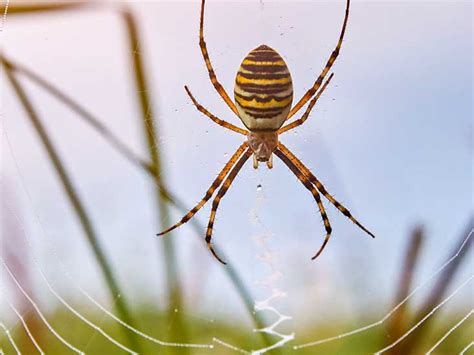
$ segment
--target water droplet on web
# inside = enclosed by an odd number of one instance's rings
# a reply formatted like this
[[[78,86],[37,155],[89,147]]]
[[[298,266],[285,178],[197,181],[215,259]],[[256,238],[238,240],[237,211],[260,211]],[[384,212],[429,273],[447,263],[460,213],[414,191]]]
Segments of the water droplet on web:
[[[333,103],[335,101],[337,100],[334,98],[332,98]]]
[[[205,134],[208,134],[210,132],[207,130],[206,129]]]
[[[262,186],[263,185],[259,184],[257,186],[257,191],[261,191],[262,190]]]

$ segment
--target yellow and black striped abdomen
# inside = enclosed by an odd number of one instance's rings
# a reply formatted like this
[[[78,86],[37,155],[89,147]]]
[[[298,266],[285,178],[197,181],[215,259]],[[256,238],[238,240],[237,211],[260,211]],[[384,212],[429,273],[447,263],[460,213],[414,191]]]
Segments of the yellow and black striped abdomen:
[[[283,59],[276,51],[265,45],[262,45],[250,52],[243,61],[236,76],[234,94],[236,106],[242,121],[247,128],[252,131],[263,130],[276,130],[280,128],[286,119],[291,107],[293,96],[293,89],[291,77],[287,66]]]

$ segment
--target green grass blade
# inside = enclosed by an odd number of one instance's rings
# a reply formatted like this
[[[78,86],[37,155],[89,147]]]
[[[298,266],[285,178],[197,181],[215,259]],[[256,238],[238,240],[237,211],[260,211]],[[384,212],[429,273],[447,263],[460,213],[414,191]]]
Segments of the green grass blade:
[[[72,180],[67,171],[37,113],[23,88],[6,62],[2,61],[7,77],[27,114],[31,124],[39,137],[44,147],[67,196],[72,207],[83,229],[88,242],[105,279],[112,300],[115,300],[115,306],[118,313],[122,320],[133,326],[133,321],[124,296],[116,280],[109,262],[100,244],[91,220],[80,198],[77,194]],[[134,333],[124,329],[125,334],[132,348],[139,351],[139,341]]]
[[[133,15],[130,11],[123,11],[122,15],[125,25],[128,39],[130,58],[132,63],[138,103],[141,111],[141,121],[146,142],[150,161],[153,168],[156,181],[156,196],[160,219],[160,228],[164,230],[170,223],[167,195],[166,197],[162,192],[158,186],[165,186],[165,172],[162,166],[162,162],[158,145],[156,132],[158,127],[156,116],[154,114],[152,102],[149,96],[150,90],[147,83],[144,65],[142,59],[142,54],[144,47],[139,35],[137,23]],[[167,286],[169,314],[176,324],[176,332],[179,332],[181,341],[186,341],[186,333],[185,324],[181,316],[181,312],[175,312],[174,309],[183,310],[181,286],[180,285],[175,253],[174,240],[169,235],[167,238],[157,239],[161,244],[162,248],[163,262],[166,273],[166,282]]]

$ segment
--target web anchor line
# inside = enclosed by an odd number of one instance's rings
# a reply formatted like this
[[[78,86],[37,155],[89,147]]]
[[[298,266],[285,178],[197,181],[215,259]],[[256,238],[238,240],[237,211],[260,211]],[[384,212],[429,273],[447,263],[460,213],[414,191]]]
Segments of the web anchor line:
[[[456,253],[444,263],[433,273],[426,279],[420,284],[416,287],[402,300],[392,309],[383,317],[380,320],[354,330],[350,331],[334,336],[310,342],[294,346],[293,349],[296,350],[302,349],[308,347],[316,346],[337,340],[361,333],[368,330],[376,327],[382,324],[388,319],[401,307],[415,294],[421,289],[425,286],[437,276],[445,269],[459,256],[461,252],[467,245],[474,232],[474,230],[471,230],[464,240]]]
[[[45,325],[56,338],[67,347],[71,350],[78,354],[84,355],[84,352],[75,347],[67,341],[53,328],[44,315],[41,311],[39,307],[31,298],[28,294],[23,288],[6,263],[4,261],[1,257],[1,262],[5,269],[21,292],[33,307]]]
[[[460,353],[459,355],[465,355],[470,348],[474,347],[474,341],[473,341],[467,345]]]
[[[462,319],[446,332],[426,353],[426,355],[428,355],[432,353],[446,338],[460,326],[474,313],[474,309],[470,309],[472,310],[466,314]]]
[[[474,275],[472,275],[467,279],[459,286],[447,297],[441,302],[430,312],[418,322],[410,329],[406,332],[398,339],[394,342],[386,347],[376,352],[375,355],[380,354],[394,347],[404,339],[423,323],[426,320],[434,314],[437,310],[443,306],[463,288],[471,281],[474,279]]]

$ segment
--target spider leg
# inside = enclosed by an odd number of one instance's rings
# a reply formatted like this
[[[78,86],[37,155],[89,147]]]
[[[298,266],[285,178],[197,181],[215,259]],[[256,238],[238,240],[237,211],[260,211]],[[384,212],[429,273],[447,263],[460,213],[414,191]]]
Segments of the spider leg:
[[[372,237],[375,238],[374,234],[372,233],[353,217],[349,210],[341,204],[331,195],[330,195],[322,184],[311,172],[292,152],[281,143],[279,143],[278,147],[283,153],[286,156],[296,165],[327,199],[344,215],[360,228]]]
[[[288,119],[292,117],[296,113],[300,110],[317,91],[321,85],[325,77],[335,61],[339,54],[342,44],[345,32],[349,14],[350,0],[347,0],[346,5],[345,16],[339,39],[337,45],[335,49],[332,53],[325,66],[323,70],[313,85],[289,112]]]
[[[283,152],[278,149],[277,148],[274,152],[288,167],[297,177],[303,184],[312,194],[318,205],[321,216],[322,216],[326,232],[325,238],[318,252],[312,258],[313,260],[319,256],[322,252],[329,240],[331,235],[332,229],[323,204],[321,200],[320,195],[317,190],[310,181],[307,177]]]
[[[248,144],[247,142],[244,142],[237,150],[229,160],[219,174],[210,187],[206,192],[205,195],[196,206],[192,209],[177,223],[171,227],[162,232],[156,235],[161,236],[179,227],[190,220],[205,204],[212,196],[214,192],[220,185],[232,167],[247,148]]]
[[[238,116],[239,116],[237,109],[235,105],[228,95],[223,87],[219,82],[217,78],[211,63],[208,52],[206,43],[204,39],[204,14],[205,0],[202,0],[201,6],[200,25],[199,39],[199,44],[209,75],[211,82],[216,90],[232,111]]]
[[[209,249],[216,259],[222,263],[222,264],[226,264],[217,254],[214,249],[211,242],[213,227],[217,210],[220,202],[228,190],[230,186],[242,167],[248,159],[253,153],[249,148],[240,158],[239,160],[232,169],[220,188],[216,196],[213,201],[212,206],[209,222],[207,228],[205,240]]]
[[[249,134],[248,133],[245,129],[240,128],[217,117],[208,111],[208,110],[198,103],[187,86],[185,86],[185,89],[188,95],[198,110],[199,111],[208,117],[213,121],[219,125],[238,133],[245,135]]]
[[[281,134],[287,131],[299,126],[303,124],[309,116],[310,113],[312,109],[330,82],[334,74],[332,73],[328,78],[321,89],[311,101],[306,110],[301,118],[293,122],[286,125],[278,130],[278,134]]]

